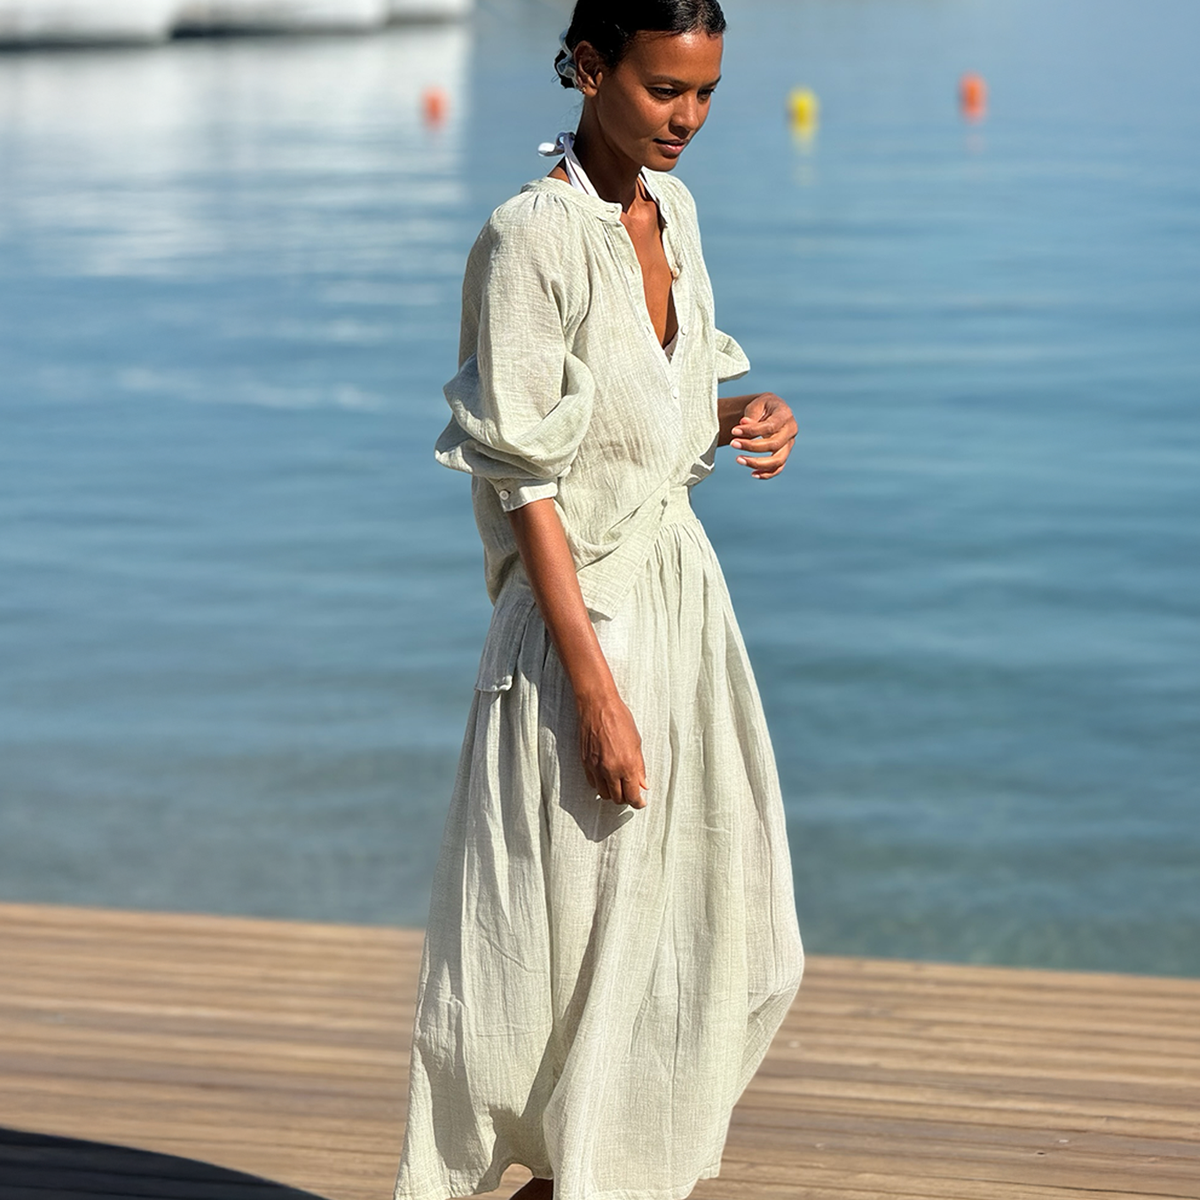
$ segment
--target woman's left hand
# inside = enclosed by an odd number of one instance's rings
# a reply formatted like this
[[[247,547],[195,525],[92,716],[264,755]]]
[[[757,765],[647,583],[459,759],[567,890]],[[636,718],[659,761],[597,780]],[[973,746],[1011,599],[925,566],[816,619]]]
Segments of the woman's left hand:
[[[753,478],[771,479],[782,470],[791,451],[798,432],[798,427],[790,407],[776,394],[767,392],[751,396],[732,432],[731,447],[740,452],[736,461],[751,468]],[[748,457],[749,453],[760,457]]]

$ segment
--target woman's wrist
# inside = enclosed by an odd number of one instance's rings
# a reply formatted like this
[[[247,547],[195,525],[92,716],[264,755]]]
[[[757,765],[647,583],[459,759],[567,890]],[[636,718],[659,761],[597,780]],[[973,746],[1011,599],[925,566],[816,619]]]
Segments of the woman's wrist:
[[[605,663],[574,672],[567,671],[570,678],[578,712],[582,714],[602,708],[621,698],[610,671]]]
[[[718,446],[728,446],[733,438],[732,431],[738,424],[744,415],[746,406],[755,394],[746,394],[735,396],[718,398],[718,409],[719,431],[717,442]]]

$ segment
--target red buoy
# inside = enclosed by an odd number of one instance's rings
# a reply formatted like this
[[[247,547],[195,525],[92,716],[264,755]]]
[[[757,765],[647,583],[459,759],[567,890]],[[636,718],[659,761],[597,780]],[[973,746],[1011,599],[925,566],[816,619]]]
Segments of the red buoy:
[[[425,123],[432,127],[440,126],[445,121],[448,105],[448,100],[445,92],[437,87],[430,87],[425,89],[422,98],[422,109]]]

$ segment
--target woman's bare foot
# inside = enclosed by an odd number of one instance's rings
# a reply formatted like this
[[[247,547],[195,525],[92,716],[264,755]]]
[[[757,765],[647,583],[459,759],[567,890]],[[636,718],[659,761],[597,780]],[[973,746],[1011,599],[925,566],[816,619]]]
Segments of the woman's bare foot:
[[[553,1200],[554,1189],[552,1180],[535,1176],[511,1195],[511,1200]]]

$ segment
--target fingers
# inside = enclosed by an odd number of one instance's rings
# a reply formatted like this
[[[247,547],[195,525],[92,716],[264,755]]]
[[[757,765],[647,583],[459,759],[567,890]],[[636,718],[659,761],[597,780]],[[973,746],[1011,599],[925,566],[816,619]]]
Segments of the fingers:
[[[783,470],[783,466],[781,465],[768,471],[752,471],[751,477],[757,479],[769,479],[773,478]]]
[[[763,442],[793,439],[799,430],[793,414],[788,406],[781,399],[771,396],[775,402],[762,417],[753,419],[745,415],[731,432],[733,439],[730,444],[736,448],[741,448],[751,442]]]
[[[772,433],[781,429],[791,420],[794,424],[792,410],[780,397],[773,393],[767,392],[756,395],[746,404],[741,418],[731,432],[734,437]]]
[[[614,688],[583,694],[579,706],[579,747],[582,764],[587,781],[601,799],[638,808],[646,807],[643,793],[648,787],[640,734],[632,714]]]
[[[791,446],[797,433],[793,421],[790,426],[778,431],[765,432],[760,436],[742,436],[731,441],[730,445],[736,450],[754,453],[773,453]]]
[[[597,793],[601,798],[619,804],[628,804],[631,808],[641,809],[647,805],[643,792],[648,789],[644,768],[639,763],[636,767],[624,773],[616,773],[603,779],[601,786],[597,788]]]
[[[750,468],[754,478],[771,479],[782,470],[791,451],[798,428],[789,406],[779,397],[772,393],[762,393],[747,405],[742,421],[732,430],[731,448],[742,452],[737,459],[738,463]]]
[[[648,789],[644,765],[639,754],[635,770],[621,781],[621,802],[628,803],[631,807],[639,809],[646,807],[646,800],[642,792]]]
[[[619,777],[614,779],[592,784],[599,798],[619,804],[628,804],[634,808],[640,809],[646,807],[646,800],[642,792],[648,788],[644,780],[635,782],[634,777]]]
[[[756,454],[753,458],[746,453],[739,454],[736,461],[740,464],[750,467],[755,478],[770,478],[781,471],[792,450],[794,443],[794,435],[790,437],[780,437],[748,440],[732,443],[733,447]]]
[[[795,436],[796,424],[790,413],[773,413],[761,419],[752,421],[744,417],[731,432],[733,439],[742,441],[779,436]]]
[[[765,404],[758,403],[757,399],[747,406],[732,431],[734,436],[749,435],[759,427],[769,423],[770,419],[769,412]]]
[[[640,747],[640,737],[632,717],[619,699],[616,706],[605,712],[593,712],[581,724],[581,757],[586,780],[601,799],[638,808],[645,807],[646,801],[642,793],[648,789],[645,766]]]
[[[738,456],[737,462],[751,469],[752,476],[756,478],[771,478],[782,470],[791,452],[792,445],[789,441],[784,447],[772,454],[756,457]]]

